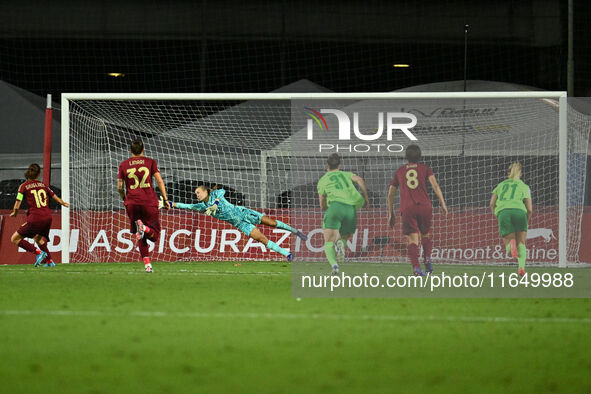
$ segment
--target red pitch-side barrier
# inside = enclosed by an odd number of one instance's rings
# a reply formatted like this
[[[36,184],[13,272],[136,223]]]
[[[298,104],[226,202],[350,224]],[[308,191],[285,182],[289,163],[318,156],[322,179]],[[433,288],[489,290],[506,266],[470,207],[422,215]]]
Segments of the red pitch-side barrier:
[[[187,211],[176,210],[162,215],[174,215],[176,220],[162,220],[161,238],[151,252],[154,261],[170,261],[172,256],[188,261],[257,259],[281,260],[281,256],[267,250],[260,244],[250,239],[228,224],[204,215]],[[476,209],[451,214],[446,218],[438,214],[434,218],[433,235],[434,243],[433,258],[438,259],[461,259],[476,263],[483,260],[506,261],[501,248],[494,217],[484,209]],[[112,229],[96,227],[91,229],[81,229],[73,227],[70,246],[72,262],[88,260],[89,252],[95,253],[95,261],[114,262],[139,260],[139,253],[135,246],[135,241],[127,228],[127,219],[123,212],[92,212],[92,223],[125,223],[125,227]],[[387,214],[385,210],[373,209],[369,211],[360,211],[357,233],[349,246],[348,256],[377,261],[384,255],[388,261],[393,256],[406,256],[406,247],[399,219],[394,234],[387,226]],[[304,259],[322,259],[324,255],[321,222],[322,217],[319,212],[280,210],[266,210],[270,216],[289,222],[290,214],[293,221],[309,235],[309,240],[304,242],[279,230],[263,226],[258,226],[268,237]],[[557,222],[555,213],[536,212],[529,227],[528,236],[528,248],[532,254],[529,260],[536,262],[556,262],[558,258]],[[16,248],[10,241],[10,237],[25,220],[24,213],[15,218],[7,217],[10,211],[4,210],[0,239],[0,264],[31,264],[34,256]],[[591,262],[591,210],[584,213],[579,255],[581,261]],[[56,262],[61,262],[61,226],[59,213],[53,215],[53,225],[48,246]],[[172,223],[192,223],[182,229]]]

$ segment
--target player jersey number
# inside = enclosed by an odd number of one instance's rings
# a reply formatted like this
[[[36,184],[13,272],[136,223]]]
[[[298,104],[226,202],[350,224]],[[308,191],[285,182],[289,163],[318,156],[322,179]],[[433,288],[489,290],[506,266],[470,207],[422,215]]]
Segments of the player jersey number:
[[[500,200],[504,201],[513,199],[516,191],[517,185],[518,184],[511,184],[513,185],[505,184],[504,183],[501,193],[499,197]],[[507,198],[505,198],[506,195],[510,188],[511,189],[512,189],[510,196]]]
[[[331,175],[329,178],[331,182],[335,183],[335,188],[341,190],[341,189],[345,189],[347,186],[347,181],[346,177],[342,174],[337,174],[339,175]]]
[[[150,187],[150,183],[145,183],[150,174],[150,170],[146,167],[139,167],[138,169],[134,168],[130,168],[125,171],[128,173],[128,177],[134,181],[134,184],[130,186],[131,190],[138,188],[146,188]],[[136,171],[144,174],[143,175],[141,182],[136,174]]]
[[[407,185],[409,189],[416,189],[419,185],[418,174],[416,170],[415,169],[411,169],[406,172]]]
[[[45,190],[41,189],[36,190],[35,189],[31,190],[31,191],[34,197],[36,205],[37,208],[41,208],[47,206],[48,199]]]

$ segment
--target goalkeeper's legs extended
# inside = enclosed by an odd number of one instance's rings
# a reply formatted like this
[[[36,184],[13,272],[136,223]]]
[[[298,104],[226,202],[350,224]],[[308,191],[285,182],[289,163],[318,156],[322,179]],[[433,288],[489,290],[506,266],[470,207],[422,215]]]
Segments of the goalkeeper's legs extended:
[[[307,240],[307,236],[302,232],[292,227],[288,224],[276,219],[270,217],[265,215],[261,217],[261,223],[268,226],[277,228],[289,231],[305,241]]]
[[[275,243],[269,240],[262,234],[258,228],[254,227],[248,236],[255,240],[260,242],[268,248],[287,257],[287,260],[290,261],[293,259],[293,255],[288,251]]]

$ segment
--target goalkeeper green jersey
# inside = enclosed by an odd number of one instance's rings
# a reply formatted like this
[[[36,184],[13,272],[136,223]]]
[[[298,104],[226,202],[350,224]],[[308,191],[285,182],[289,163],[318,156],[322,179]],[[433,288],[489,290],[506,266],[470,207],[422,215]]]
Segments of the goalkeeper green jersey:
[[[518,209],[527,212],[523,199],[531,198],[530,188],[522,180],[517,180],[507,179],[496,186],[492,193],[498,196],[495,207],[495,215],[498,216],[499,212],[505,209]]]
[[[319,195],[327,195],[327,201],[328,207],[333,202],[339,202],[345,204],[354,206],[357,210],[363,206],[365,199],[353,184],[352,178],[355,174],[338,170],[329,171],[321,177],[318,183],[317,188]]]

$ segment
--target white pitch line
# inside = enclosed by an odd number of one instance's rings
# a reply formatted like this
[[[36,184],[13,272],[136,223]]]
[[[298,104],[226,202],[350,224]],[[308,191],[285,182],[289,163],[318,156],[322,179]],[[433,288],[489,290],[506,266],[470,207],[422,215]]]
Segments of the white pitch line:
[[[262,272],[254,271],[250,272],[230,271],[204,270],[189,271],[185,270],[186,271],[172,272],[168,272],[158,271],[153,274],[154,276],[163,275],[208,275],[213,276],[220,275],[218,276],[229,275],[260,275],[273,276],[290,274],[290,271],[280,272]],[[135,274],[142,275],[146,275],[142,267],[141,269],[130,271],[82,271],[64,270],[38,269],[39,272],[74,274],[112,275],[113,274],[126,274],[131,275]],[[29,273],[34,271],[31,269],[26,269],[12,269],[0,270],[0,273]]]
[[[269,313],[223,313],[189,312],[138,311],[125,312],[107,311],[79,311],[57,310],[0,310],[0,315],[7,316],[70,316],[74,317],[97,316],[139,317],[158,318],[184,318],[213,319],[217,318],[230,319],[240,318],[245,319],[324,320],[374,321],[393,322],[438,322],[461,323],[541,323],[564,324],[591,324],[591,318],[546,317],[506,317],[484,316],[457,316],[409,315],[362,315],[328,314]]]

